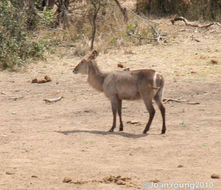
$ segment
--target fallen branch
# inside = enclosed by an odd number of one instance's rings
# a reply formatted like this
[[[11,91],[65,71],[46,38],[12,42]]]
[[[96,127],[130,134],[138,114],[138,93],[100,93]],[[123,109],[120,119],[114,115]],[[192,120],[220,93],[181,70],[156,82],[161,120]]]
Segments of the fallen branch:
[[[184,103],[192,105],[196,105],[201,103],[198,102],[190,102],[187,100],[176,99],[170,98],[164,98],[163,101],[164,103],[171,102]]]
[[[154,31],[156,37],[154,38],[149,38],[141,36],[141,35],[130,32],[127,32],[128,36],[130,36],[136,38],[140,40],[144,40],[157,41],[158,44],[160,44],[160,40],[162,40],[162,38],[159,32],[155,29],[153,28],[155,27],[151,26],[153,31]]]
[[[16,101],[24,98],[24,96],[19,96],[17,97],[9,97],[10,100],[12,100]]]
[[[144,37],[140,35],[129,32],[127,32],[128,36],[130,36],[136,38],[140,40],[148,40],[155,41],[158,39],[154,38],[150,38]]]
[[[24,98],[24,96],[20,96],[16,97],[11,95],[9,95],[4,92],[0,92],[1,95],[8,96],[9,101],[10,100],[12,100],[16,101]]]
[[[127,121],[128,124],[138,125],[142,124],[138,121],[132,120],[134,121]]]
[[[213,22],[205,25],[202,25],[191,23],[185,18],[183,17],[175,17],[175,18],[170,20],[173,25],[174,25],[176,21],[182,21],[186,24],[184,25],[195,27],[203,28],[207,28],[213,25],[216,25],[221,26],[221,24],[217,22]]]
[[[152,26],[151,27],[154,32],[156,37],[155,38],[158,44],[160,44],[160,41],[162,38],[158,30],[156,29]]]
[[[103,183],[108,184],[112,183],[123,186],[124,184],[127,187],[132,187],[136,189],[140,189],[140,186],[132,181],[132,179],[128,177],[114,176],[108,176],[101,179],[96,179],[84,180],[80,180],[74,181],[69,177],[65,177],[62,182],[65,183],[76,184],[80,185],[90,183]]]
[[[49,99],[44,99],[45,103],[52,103],[57,102],[63,99],[63,96],[60,96],[60,97]]]

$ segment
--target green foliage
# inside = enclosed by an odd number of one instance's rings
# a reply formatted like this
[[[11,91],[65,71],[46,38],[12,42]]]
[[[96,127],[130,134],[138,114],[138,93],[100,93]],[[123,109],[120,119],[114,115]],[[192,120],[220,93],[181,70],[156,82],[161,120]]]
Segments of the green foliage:
[[[8,68],[12,68],[15,66],[23,65],[28,58],[35,57],[42,57],[45,50],[45,44],[42,42],[35,42],[30,40],[30,36],[27,30],[27,14],[23,9],[18,6],[13,6],[9,0],[1,0],[0,5],[0,67],[4,69]]]
[[[54,27],[55,25],[55,13],[53,9],[51,9],[43,11],[42,19],[41,24],[47,27]]]
[[[134,34],[136,32],[138,25],[136,21],[135,23],[131,24],[130,23],[127,27],[127,31],[130,33]]]

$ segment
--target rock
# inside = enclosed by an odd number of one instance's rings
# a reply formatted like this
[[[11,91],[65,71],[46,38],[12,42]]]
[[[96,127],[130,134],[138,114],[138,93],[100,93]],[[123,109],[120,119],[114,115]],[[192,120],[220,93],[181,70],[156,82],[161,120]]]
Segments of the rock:
[[[48,82],[44,79],[41,79],[40,81],[39,79],[37,83],[41,84],[39,83],[44,83]]]
[[[218,61],[214,59],[212,59],[211,62],[213,64],[218,64]]]
[[[16,173],[7,171],[6,172],[5,174],[8,175],[14,175]]]
[[[180,168],[184,167],[184,166],[180,164],[176,167]]]
[[[51,78],[47,75],[43,78],[47,81],[45,82],[50,82],[51,80]]]
[[[38,83],[38,79],[36,78],[34,79],[32,79],[32,83]]]
[[[204,55],[201,55],[200,58],[201,59],[205,59],[208,58]]]
[[[42,79],[38,79],[36,78],[32,79],[32,83],[38,83],[38,84],[42,83],[51,82],[52,81],[50,77],[48,75],[44,75],[46,76]]]
[[[198,72],[194,71],[189,72],[192,74],[196,74]]]
[[[130,68],[124,68],[124,71],[130,71]]]
[[[153,179],[155,180],[150,180],[150,182],[157,183],[159,183],[161,181],[157,179]]]
[[[124,68],[123,64],[122,63],[118,63],[117,67],[118,66],[120,68]]]
[[[116,183],[118,185],[126,185],[126,182],[122,180],[117,180]]]
[[[211,177],[213,179],[220,179],[220,176],[217,174],[212,174]]]
[[[140,125],[141,123],[139,121],[133,120],[131,121],[127,121],[128,124]]]
[[[63,183],[68,183],[72,182],[72,179],[70,177],[66,177],[63,179]]]

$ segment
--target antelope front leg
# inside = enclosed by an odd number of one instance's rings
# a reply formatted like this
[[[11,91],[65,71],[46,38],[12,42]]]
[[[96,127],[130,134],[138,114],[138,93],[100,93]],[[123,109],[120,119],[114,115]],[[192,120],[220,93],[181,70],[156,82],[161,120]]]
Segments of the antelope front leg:
[[[113,97],[111,98],[111,102],[113,117],[113,122],[112,127],[109,131],[109,132],[113,132],[116,126],[116,117],[118,106],[118,101],[117,97]]]

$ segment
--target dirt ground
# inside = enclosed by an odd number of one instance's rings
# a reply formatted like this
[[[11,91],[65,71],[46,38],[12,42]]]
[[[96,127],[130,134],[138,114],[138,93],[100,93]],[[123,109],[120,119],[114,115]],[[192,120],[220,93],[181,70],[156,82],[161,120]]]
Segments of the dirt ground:
[[[165,41],[158,45],[147,45],[110,50],[107,54],[101,53],[97,59],[99,65],[103,71],[120,70],[116,64],[121,63],[130,69],[151,68],[156,70],[164,75],[166,82],[164,97],[184,100],[200,103],[195,105],[184,102],[180,103],[172,102],[165,103],[167,131],[165,135],[160,135],[162,122],[158,108],[148,135],[143,135],[142,132],[148,119],[148,114],[142,101],[123,101],[123,110],[124,132],[119,132],[117,127],[114,133],[106,132],[110,129],[112,122],[112,115],[109,102],[102,93],[98,93],[86,83],[86,76],[72,74],[72,68],[81,60],[71,53],[73,49],[62,49],[59,55],[48,55],[47,60],[30,64],[24,71],[14,72],[4,71],[0,72],[0,190],[53,189],[95,189],[111,190],[126,189],[148,189],[148,183],[155,182],[155,189],[162,189],[157,184],[173,182],[177,184],[182,183],[189,183],[197,185],[213,185],[213,189],[221,190],[221,179],[212,179],[210,175],[215,174],[221,177],[221,37],[221,27],[213,26],[208,29],[198,29],[185,26],[181,22],[172,26],[168,19],[154,20],[161,24],[161,30],[164,34]],[[52,78],[52,82],[41,84],[32,84],[31,80],[36,77],[41,78],[48,75]],[[43,99],[59,97],[64,96],[62,100],[48,105]],[[195,189],[206,189],[201,187],[195,186]]]

